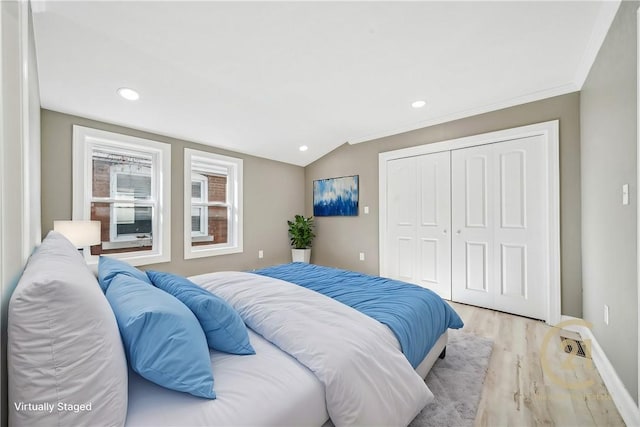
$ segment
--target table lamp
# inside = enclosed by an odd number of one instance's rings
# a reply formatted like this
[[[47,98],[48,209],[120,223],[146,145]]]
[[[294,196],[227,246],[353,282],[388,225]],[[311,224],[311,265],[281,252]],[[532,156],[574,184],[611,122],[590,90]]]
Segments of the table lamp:
[[[79,249],[89,246],[97,245],[101,243],[101,221],[81,220],[54,220],[54,230],[60,233]]]

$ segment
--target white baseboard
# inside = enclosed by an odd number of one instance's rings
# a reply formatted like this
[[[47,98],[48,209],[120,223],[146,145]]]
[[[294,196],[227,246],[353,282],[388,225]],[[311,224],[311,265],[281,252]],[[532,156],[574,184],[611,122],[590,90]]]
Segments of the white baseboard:
[[[638,406],[627,390],[620,378],[590,329],[584,326],[572,326],[564,328],[579,333],[583,339],[591,341],[591,354],[593,362],[602,378],[615,405],[627,426],[640,426],[640,410]],[[562,315],[562,321],[583,320],[574,317]]]

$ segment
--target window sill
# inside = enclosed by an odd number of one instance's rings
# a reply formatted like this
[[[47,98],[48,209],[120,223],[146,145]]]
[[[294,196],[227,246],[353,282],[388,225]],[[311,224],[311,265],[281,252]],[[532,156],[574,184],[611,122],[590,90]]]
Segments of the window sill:
[[[151,238],[143,238],[139,239],[129,240],[124,241],[120,241],[102,242],[102,248],[105,250],[121,249],[142,247],[147,246],[152,246]]]
[[[207,245],[202,246],[189,246],[185,248],[184,259],[190,259],[208,257],[214,256],[225,255],[237,253],[242,253],[243,251],[242,245],[236,246],[229,246]]]
[[[102,255],[122,260],[134,266],[141,266],[161,263],[170,262],[172,257],[168,254],[162,254],[152,251],[140,251],[136,252],[123,252],[125,253]],[[99,260],[99,255],[90,255],[90,251],[87,247],[83,252],[87,264],[93,269],[97,268]]]
[[[191,241],[199,243],[200,242],[213,242],[214,240],[214,236],[211,236],[207,235],[205,236],[192,236]]]

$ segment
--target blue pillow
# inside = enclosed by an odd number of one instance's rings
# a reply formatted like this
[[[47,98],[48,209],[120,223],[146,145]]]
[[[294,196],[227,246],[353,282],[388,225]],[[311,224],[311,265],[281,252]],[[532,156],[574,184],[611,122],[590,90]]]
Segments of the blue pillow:
[[[241,317],[226,301],[197,285],[187,279],[173,274],[153,271],[147,271],[147,274],[155,286],[167,292],[180,300],[193,312],[200,323],[205,334],[210,348],[223,352],[241,355],[255,354],[255,351],[251,345],[246,327]]]
[[[105,294],[113,278],[119,274],[137,278],[151,285],[151,282],[145,273],[129,264],[123,261],[114,258],[103,256],[99,256],[98,274],[99,284]]]
[[[106,292],[106,296],[113,310],[119,327],[128,361],[132,369],[143,377],[161,386],[201,397],[212,399],[216,397],[213,387],[213,377],[210,356],[203,331],[193,313],[177,299],[147,283],[126,275],[117,275],[112,281]]]

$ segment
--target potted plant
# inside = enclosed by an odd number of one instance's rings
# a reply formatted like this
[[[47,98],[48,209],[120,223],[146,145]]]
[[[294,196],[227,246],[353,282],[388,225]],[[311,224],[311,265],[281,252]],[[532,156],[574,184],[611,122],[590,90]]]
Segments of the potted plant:
[[[287,221],[289,228],[289,235],[292,247],[292,258],[293,262],[305,262],[309,264],[311,252],[311,245],[315,235],[313,231],[314,224],[313,217],[306,218],[301,215],[295,215],[294,221]]]

